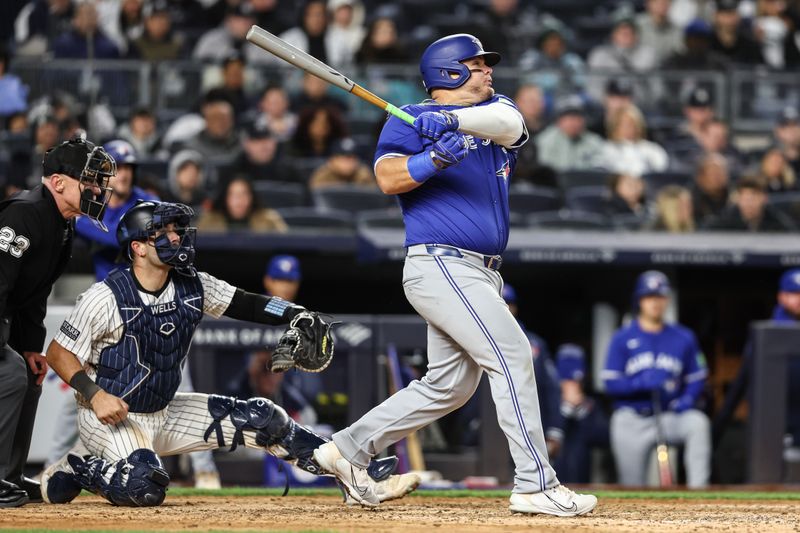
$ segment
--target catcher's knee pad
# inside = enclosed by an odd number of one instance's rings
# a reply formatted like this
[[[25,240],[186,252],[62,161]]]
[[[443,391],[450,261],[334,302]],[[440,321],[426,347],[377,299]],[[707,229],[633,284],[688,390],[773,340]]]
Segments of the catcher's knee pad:
[[[81,487],[103,497],[112,503],[121,506],[142,507],[159,506],[164,500],[170,479],[158,455],[150,449],[137,449],[126,458],[113,463],[98,457],[88,456],[82,458],[72,455],[68,459],[71,466]]]
[[[243,430],[256,430],[256,443],[260,446],[268,446],[278,443],[291,429],[291,420],[285,410],[268,399],[257,397],[246,400],[239,400],[235,398],[217,395],[210,395],[208,399],[209,412],[215,420],[204,433],[204,438],[207,442],[212,432],[216,432],[218,445],[222,448],[226,445],[220,422],[228,416],[236,429],[230,450],[234,451],[239,444],[244,444]]]

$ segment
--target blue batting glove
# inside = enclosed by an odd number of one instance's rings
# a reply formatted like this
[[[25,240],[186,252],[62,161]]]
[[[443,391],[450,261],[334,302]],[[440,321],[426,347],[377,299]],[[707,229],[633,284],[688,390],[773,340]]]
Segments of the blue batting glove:
[[[445,132],[437,142],[432,145],[432,158],[435,164],[438,169],[443,169],[456,164],[463,160],[467,155],[469,151],[469,143],[463,134],[455,132]]]
[[[459,121],[456,115],[447,111],[440,111],[438,112],[423,112],[414,120],[414,127],[418,134],[436,141],[440,139],[445,132],[458,130],[459,125]]]

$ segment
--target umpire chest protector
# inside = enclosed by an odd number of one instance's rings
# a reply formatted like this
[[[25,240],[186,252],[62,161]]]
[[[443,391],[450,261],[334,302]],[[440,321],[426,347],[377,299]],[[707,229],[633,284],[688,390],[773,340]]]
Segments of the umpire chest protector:
[[[130,412],[155,412],[165,408],[173,398],[181,381],[182,363],[187,353],[195,330],[203,314],[203,289],[199,277],[183,275],[172,270],[171,279],[175,289],[174,300],[151,305],[144,304],[140,296],[130,268],[113,271],[104,281],[113,291],[124,326],[121,340],[115,345],[105,348],[101,353],[96,382],[107,392],[123,399],[128,403]]]

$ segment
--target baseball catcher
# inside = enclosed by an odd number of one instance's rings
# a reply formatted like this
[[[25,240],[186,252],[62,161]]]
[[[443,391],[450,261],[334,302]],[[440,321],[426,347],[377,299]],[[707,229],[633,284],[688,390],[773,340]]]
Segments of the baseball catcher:
[[[292,319],[287,329],[280,339],[272,357],[271,371],[276,372],[283,372],[294,367],[307,372],[321,372],[329,366],[333,356],[334,344],[331,332],[332,324],[327,323],[317,312],[303,311]]]

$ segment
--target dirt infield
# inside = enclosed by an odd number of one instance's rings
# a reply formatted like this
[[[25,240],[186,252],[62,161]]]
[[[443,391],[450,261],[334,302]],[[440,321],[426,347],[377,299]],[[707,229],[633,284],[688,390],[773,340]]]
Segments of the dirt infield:
[[[336,496],[293,496],[285,497],[233,497],[185,496],[171,497],[159,508],[136,509],[113,507],[97,497],[82,497],[68,505],[55,506],[32,504],[21,508],[0,510],[0,529],[195,531],[253,531],[418,532],[481,532],[500,531],[505,533],[521,531],[619,532],[680,531],[800,531],[800,502],[794,501],[666,500],[662,499],[640,500],[603,498],[594,513],[585,517],[570,519],[510,514],[506,498],[466,498],[408,497],[402,501],[388,503],[376,510],[345,507]]]

